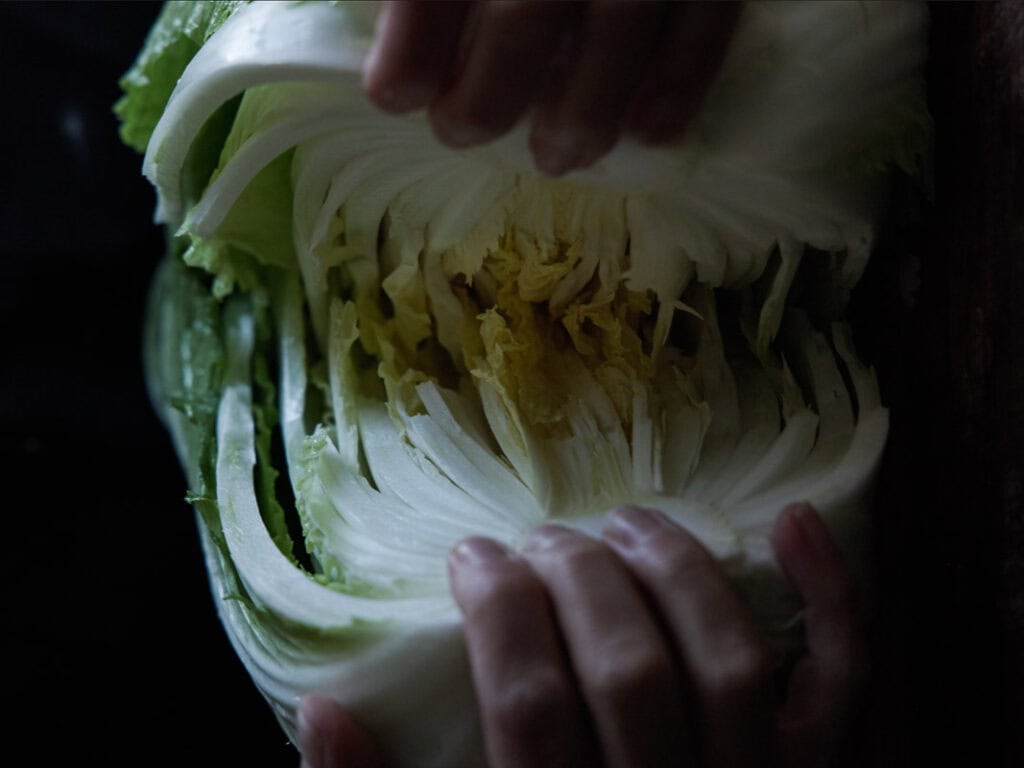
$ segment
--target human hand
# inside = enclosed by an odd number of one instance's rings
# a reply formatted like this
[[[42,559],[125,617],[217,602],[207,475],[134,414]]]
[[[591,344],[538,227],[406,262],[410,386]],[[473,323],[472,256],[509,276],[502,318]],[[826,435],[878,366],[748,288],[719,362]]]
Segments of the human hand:
[[[451,557],[452,590],[462,610],[490,768],[557,766],[747,766],[776,764],[800,768],[832,766],[866,670],[866,654],[853,582],[839,551],[814,511],[807,505],[791,505],[780,515],[771,537],[779,563],[803,599],[807,650],[788,673],[783,700],[777,701],[775,664],[748,612],[708,553],[687,533],[658,513],[628,508],[614,515],[600,542],[560,527],[546,526],[536,532],[520,557],[488,539],[470,539],[458,546]],[[370,768],[378,765],[367,740],[330,700],[308,699],[303,703],[299,742],[309,768]]]
[[[532,111],[530,146],[538,169],[553,176],[591,165],[614,145],[624,130],[647,142],[660,143],[676,137],[695,113],[722,60],[738,14],[738,2],[626,2],[611,0],[586,3],[513,0],[488,2],[388,2],[380,12],[376,40],[364,66],[363,83],[370,98],[385,111],[402,113],[427,107],[434,131],[441,142],[457,148],[478,145],[496,139]]]
[[[806,505],[792,505],[780,515],[771,538],[780,564],[803,600],[807,651],[791,671],[782,704],[777,703],[775,661],[748,611],[712,558],[694,538],[659,513],[629,508],[614,514],[600,542],[563,528],[544,526],[532,536],[520,558],[485,539],[472,539],[457,547],[452,559],[452,590],[465,616],[465,630],[491,768],[538,766],[748,766],[778,764],[800,768],[830,765],[852,703],[864,675],[865,655],[852,581],[840,553],[816,514]]]
[[[300,768],[384,768],[378,752],[369,737],[336,701],[326,696],[311,694],[303,698],[299,705],[297,745],[301,755]]]

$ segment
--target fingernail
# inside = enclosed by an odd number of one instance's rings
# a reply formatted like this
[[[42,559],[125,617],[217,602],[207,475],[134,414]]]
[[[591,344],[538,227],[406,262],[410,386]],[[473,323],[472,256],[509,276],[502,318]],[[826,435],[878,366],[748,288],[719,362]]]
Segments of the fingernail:
[[[790,504],[786,509],[797,528],[801,536],[809,547],[815,552],[820,555],[828,552],[831,547],[831,541],[827,530],[812,506],[805,502]]]
[[[664,530],[668,527],[669,523],[663,514],[657,511],[638,507],[621,507],[612,514],[604,532],[606,538],[624,545],[631,546],[644,540],[651,536]]]
[[[419,87],[399,87],[395,86],[375,87],[370,81],[368,85],[364,80],[364,88],[371,99],[377,106],[389,112],[398,113],[407,112],[425,106],[431,96],[427,89]]]
[[[383,41],[386,34],[386,27],[390,20],[391,14],[391,9],[385,2],[381,6],[376,18],[374,36],[369,49],[362,63],[362,83],[365,90],[370,90],[369,86],[377,75],[376,71],[379,65],[383,47]]]
[[[537,553],[547,551],[576,538],[578,534],[564,527],[556,525],[544,525],[534,530],[531,534],[523,548],[525,552],[533,552]]]
[[[534,136],[531,142],[535,164],[540,171],[550,176],[560,176],[582,164],[584,156],[578,137],[564,133],[543,133]]]
[[[473,537],[461,541],[452,551],[450,559],[453,565],[472,566],[484,565],[495,561],[510,558],[510,552],[507,548],[492,539],[481,537]]]
[[[550,153],[542,153],[535,156],[536,167],[543,173],[548,176],[555,177],[561,177],[576,167],[579,161],[575,155],[566,155],[556,152]]]
[[[483,144],[491,140],[495,134],[479,127],[462,121],[454,120],[442,112],[435,112],[432,108],[431,115],[431,120],[435,134],[442,143],[453,148],[463,148]]]

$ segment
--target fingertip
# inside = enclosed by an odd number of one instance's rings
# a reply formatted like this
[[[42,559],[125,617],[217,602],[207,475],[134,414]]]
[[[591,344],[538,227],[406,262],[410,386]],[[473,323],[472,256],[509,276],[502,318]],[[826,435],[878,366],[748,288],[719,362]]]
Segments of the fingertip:
[[[449,554],[449,566],[455,569],[459,569],[469,566],[483,566],[501,560],[508,559],[511,555],[511,551],[501,543],[493,539],[480,536],[473,536],[462,540],[455,545]]]
[[[388,54],[395,44],[392,38],[396,35],[392,30],[393,5],[389,1],[381,4],[376,21],[374,38],[362,66],[361,85],[368,98],[379,108],[392,112],[400,111],[397,92],[392,82],[394,78],[393,67],[393,54]]]
[[[650,537],[671,529],[683,530],[674,524],[665,514],[657,510],[634,506],[622,506],[613,511],[603,529],[602,534],[603,538],[614,546],[631,548],[642,544]]]
[[[798,501],[787,505],[783,510],[782,514],[792,518],[802,526],[804,521],[818,521],[819,517],[814,507],[808,501]]]
[[[843,552],[834,540],[816,510],[810,504],[794,504],[786,507],[780,515],[773,532],[772,541],[780,565],[784,573],[803,600],[805,607],[805,624],[808,646],[819,657],[852,656],[858,653],[861,602],[859,586]]]
[[[340,764],[338,761],[343,750],[341,721],[345,718],[345,713],[333,699],[319,694],[308,694],[300,701],[298,713],[298,746],[302,756],[302,768],[330,768]]]
[[[813,507],[803,502],[788,504],[779,514],[774,524],[771,536],[771,542],[777,558],[791,581],[799,588],[803,575],[812,568],[811,563],[814,559],[814,551],[809,538],[805,532],[805,521],[814,517]]]
[[[427,78],[414,78],[396,71],[386,64],[379,64],[369,60],[362,73],[362,88],[372,103],[380,109],[393,114],[399,114],[426,107],[433,96],[436,86],[435,82]]]
[[[457,149],[467,148],[484,144],[496,138],[502,132],[489,129],[473,121],[461,119],[453,114],[443,100],[442,102],[431,106],[429,114],[430,123],[436,137],[442,144]]]
[[[426,105],[426,99],[414,92],[386,85],[364,84],[364,89],[369,99],[381,110],[394,114],[400,114],[420,108]]]
[[[550,523],[539,526],[532,531],[524,544],[523,549],[524,556],[542,554],[557,551],[564,552],[566,548],[587,541],[585,535],[568,527]]]
[[[772,542],[780,558],[810,560],[822,562],[835,562],[842,559],[842,554],[816,509],[809,502],[797,502],[788,505],[783,509],[776,521],[772,535]]]
[[[376,106],[390,113],[403,113],[426,107],[432,102],[440,90],[449,70],[456,50],[468,4],[455,2],[432,4],[408,3],[385,3],[378,16],[375,36],[362,68],[362,87],[367,96]]]
[[[449,583],[454,600],[461,610],[468,610],[478,601],[480,589],[500,570],[500,563],[509,561],[513,556],[511,551],[496,540],[480,536],[472,536],[460,541],[450,550],[447,563]]]
[[[310,693],[301,699],[298,710],[297,739],[302,758],[301,768],[379,768],[381,762],[377,751],[371,739],[335,699],[320,694]]]
[[[800,536],[801,524],[800,519],[806,515],[811,506],[805,502],[795,502],[787,505],[781,510],[775,521],[772,532],[773,542],[780,538],[795,538]]]
[[[618,140],[617,128],[602,132],[595,127],[579,127],[550,122],[541,116],[536,120],[529,138],[529,145],[535,165],[540,172],[550,177],[560,177],[572,171],[588,168],[609,152]]]
[[[383,2],[380,6],[375,22],[373,39],[362,64],[361,78],[364,89],[369,89],[375,82],[379,70],[382,52],[384,48],[391,3]]]
[[[609,518],[609,524],[626,525],[642,529],[646,532],[655,532],[667,527],[679,527],[662,511],[654,508],[634,505],[622,505],[613,510]]]
[[[578,148],[574,142],[562,137],[557,137],[546,132],[540,132],[535,128],[529,138],[529,147],[534,160],[534,164],[538,171],[547,176],[556,178],[562,176],[572,169],[578,161],[577,156]]]

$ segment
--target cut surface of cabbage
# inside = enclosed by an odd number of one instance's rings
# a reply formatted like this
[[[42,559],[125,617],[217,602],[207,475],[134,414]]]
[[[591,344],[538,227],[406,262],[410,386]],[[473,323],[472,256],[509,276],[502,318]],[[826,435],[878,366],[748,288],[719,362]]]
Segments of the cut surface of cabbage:
[[[158,191],[157,218],[176,234],[151,299],[147,351],[151,393],[171,432],[194,493],[213,591],[234,647],[292,738],[299,698],[313,690],[334,696],[367,725],[395,766],[473,766],[481,763],[481,738],[459,623],[446,578],[446,554],[461,538],[482,533],[518,548],[534,526],[551,520],[595,535],[617,505],[659,508],[695,534],[720,561],[780,651],[799,642],[799,605],[774,561],[768,538],[775,516],[789,501],[810,501],[855,563],[861,557],[873,476],[885,444],[889,421],[872,371],[858,360],[842,311],[871,253],[890,171],[913,172],[926,156],[929,135],[921,82],[927,11],[918,3],[762,3],[745,5],[727,56],[699,114],[677,143],[655,149],[624,142],[592,167],[554,180],[533,171],[523,126],[489,146],[456,151],[436,143],[424,115],[385,116],[368,103],[358,84],[377,9],[370,3],[169,3],[125,84],[127,96],[118,106],[127,140],[146,147],[144,171]]]

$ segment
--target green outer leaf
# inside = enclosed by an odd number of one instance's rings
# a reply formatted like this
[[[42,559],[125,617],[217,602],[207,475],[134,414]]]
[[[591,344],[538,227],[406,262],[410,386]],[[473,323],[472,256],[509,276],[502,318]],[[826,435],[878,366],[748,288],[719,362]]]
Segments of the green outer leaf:
[[[183,1],[175,0],[166,4],[147,38],[143,48],[133,65],[119,82],[125,94],[115,105],[113,110],[122,120],[120,135],[125,143],[140,152],[144,152],[155,127],[180,76],[193,57],[214,32],[238,9],[247,4],[248,0]]]
[[[225,540],[216,493],[216,420],[224,385],[226,357],[222,304],[210,294],[209,278],[171,254],[159,268],[149,299],[145,343],[147,382],[155,408],[171,431],[191,488],[185,499],[195,507],[205,538],[216,552],[217,567],[213,590],[218,597],[232,602],[246,617],[246,622],[264,644],[282,650],[286,644],[296,656],[315,651],[328,638],[332,649],[341,652],[375,640],[383,630],[383,623],[355,620],[341,631],[290,621],[262,608],[250,595],[238,575]],[[256,343],[252,364],[256,458],[254,488],[264,522],[280,552],[294,562],[283,510],[273,490],[278,471],[271,465],[270,444],[272,430],[278,425],[276,388],[270,373],[269,350],[275,342],[269,306],[258,301],[248,301],[255,319]]]
[[[291,230],[292,209],[291,162],[293,152],[289,151],[279,156],[256,175],[236,201],[213,239],[207,240],[194,235],[187,220],[180,233],[192,242],[183,256],[187,264],[201,268],[215,276],[212,291],[219,299],[227,296],[238,287],[248,292],[263,283],[261,264],[297,269]]]
[[[147,385],[155,407],[174,437],[177,450],[187,473],[193,496],[198,499],[210,497],[215,486],[214,469],[216,455],[215,436],[216,415],[223,383],[225,353],[219,304],[210,293],[208,282],[200,272],[188,268],[173,255],[167,258],[159,269],[150,294],[146,325],[145,343]]]
[[[273,465],[271,450],[272,433],[279,425],[277,402],[277,389],[271,376],[268,355],[274,344],[272,323],[269,314],[269,307],[256,305],[254,313],[256,339],[253,358],[253,407],[256,457],[255,480],[257,497],[264,523],[279,550],[294,563],[297,563],[283,507],[278,500],[275,484],[280,473]]]

